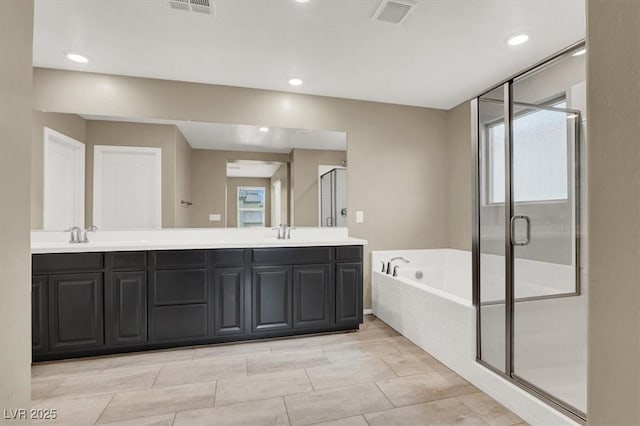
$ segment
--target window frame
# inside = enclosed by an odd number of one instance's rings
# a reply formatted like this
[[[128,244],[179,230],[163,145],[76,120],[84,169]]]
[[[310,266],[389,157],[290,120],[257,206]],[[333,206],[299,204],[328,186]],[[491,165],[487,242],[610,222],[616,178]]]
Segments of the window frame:
[[[261,227],[266,227],[266,195],[267,197],[266,187],[254,186],[238,186],[236,189],[236,210],[237,208],[236,217],[236,228],[252,228],[245,226],[240,226],[241,222],[241,211],[255,211],[262,212],[262,218]],[[261,208],[249,208],[240,206],[240,190],[259,190],[263,191],[263,204]]]
[[[491,150],[489,147],[491,139],[490,134],[491,129],[500,125],[504,125],[505,121],[504,117],[484,124],[482,134],[480,135],[482,160],[484,163],[484,196],[482,202],[482,206],[503,206],[506,202],[490,201],[493,197],[493,174],[490,173],[492,160]],[[567,197],[544,200],[531,200],[517,201],[513,200],[514,205],[560,204],[569,202],[571,199],[572,174],[570,161],[572,150],[571,146],[570,129],[567,125],[567,136],[566,140],[567,158],[566,172],[567,178]],[[554,107],[558,104],[563,103],[569,103],[565,92],[556,96],[551,97],[544,101],[539,103],[539,105],[550,107]],[[536,108],[530,108],[513,115],[514,120],[536,113]]]

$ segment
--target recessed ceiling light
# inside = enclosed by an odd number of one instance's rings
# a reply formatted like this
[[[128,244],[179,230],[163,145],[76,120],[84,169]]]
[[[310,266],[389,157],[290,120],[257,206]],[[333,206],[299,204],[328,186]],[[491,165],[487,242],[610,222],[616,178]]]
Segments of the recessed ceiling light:
[[[579,50],[576,52],[571,55],[575,57],[584,55],[586,52],[586,48],[582,48],[584,49]]]
[[[269,128],[267,127],[261,127],[260,126],[259,131],[264,133],[269,132]]]
[[[513,46],[517,46],[526,43],[529,39],[529,35],[522,33],[521,34],[517,34],[509,37],[506,41],[508,45]]]
[[[289,80],[288,83],[293,86],[299,86],[303,84],[303,82],[301,79],[297,78],[293,78]]]
[[[307,3],[311,0],[295,0],[296,3]]]
[[[70,60],[79,63],[87,63],[90,61],[87,57],[77,53],[73,52],[66,52],[66,57]]]

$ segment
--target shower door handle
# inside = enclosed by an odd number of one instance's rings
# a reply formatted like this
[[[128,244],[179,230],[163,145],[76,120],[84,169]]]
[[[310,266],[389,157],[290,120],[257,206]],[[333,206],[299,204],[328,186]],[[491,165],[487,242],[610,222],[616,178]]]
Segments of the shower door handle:
[[[510,233],[511,241],[512,245],[517,246],[525,246],[530,244],[531,240],[531,221],[529,216],[523,215],[515,215],[511,218],[510,229]],[[526,232],[525,236],[527,238],[523,241],[517,241],[516,236],[515,228],[518,220],[524,220],[526,224]]]

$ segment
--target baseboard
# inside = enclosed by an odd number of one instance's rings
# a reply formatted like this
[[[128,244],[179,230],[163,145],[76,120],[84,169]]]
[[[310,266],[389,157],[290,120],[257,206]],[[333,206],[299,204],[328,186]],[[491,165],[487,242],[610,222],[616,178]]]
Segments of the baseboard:
[[[363,311],[363,315],[372,315],[373,313],[372,309],[364,309]]]

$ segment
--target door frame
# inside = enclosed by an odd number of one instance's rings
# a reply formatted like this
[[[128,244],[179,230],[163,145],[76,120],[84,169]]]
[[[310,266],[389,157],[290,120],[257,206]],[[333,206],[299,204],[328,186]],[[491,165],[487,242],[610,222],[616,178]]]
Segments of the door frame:
[[[92,208],[93,216],[93,224],[99,228],[102,227],[102,185],[103,173],[102,160],[107,153],[140,154],[155,156],[154,170],[155,178],[155,184],[152,190],[156,192],[157,203],[154,221],[155,225],[153,229],[158,229],[162,228],[162,149],[150,147],[122,146],[96,145],[94,147],[93,192],[93,204]]]
[[[85,219],[85,144],[62,133],[48,127],[44,127],[43,156],[43,229],[50,230],[50,225],[48,222],[48,206],[50,202],[49,198],[52,196],[47,189],[47,177],[50,167],[49,156],[51,149],[51,143],[55,143],[69,146],[75,153],[76,157],[74,161],[76,168],[76,175],[77,183],[74,189],[75,195],[76,213],[78,216],[77,222],[70,226],[75,226],[84,227]]]

